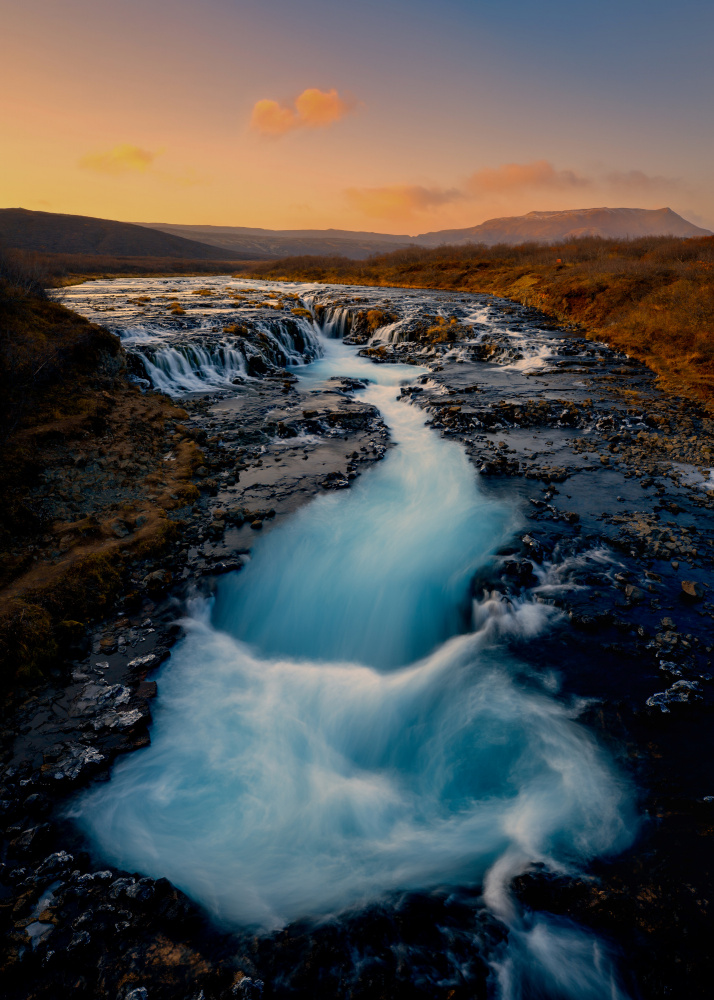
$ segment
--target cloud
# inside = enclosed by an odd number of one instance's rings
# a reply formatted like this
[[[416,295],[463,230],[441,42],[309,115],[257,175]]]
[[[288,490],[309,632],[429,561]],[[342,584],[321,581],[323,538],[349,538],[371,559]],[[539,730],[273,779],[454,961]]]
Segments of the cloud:
[[[90,153],[82,157],[79,162],[81,168],[102,174],[117,175],[131,173],[146,173],[149,169],[161,151],[155,153],[129,144],[119,144],[107,152]]]
[[[447,188],[401,184],[379,187],[350,188],[343,192],[351,206],[365,216],[405,221],[450,205],[472,206],[479,211],[500,212],[516,215],[538,208],[569,208],[578,203],[583,207],[597,199],[618,196],[633,202],[649,202],[668,191],[685,191],[685,185],[677,179],[649,175],[638,169],[606,172],[602,169],[587,175],[571,169],[558,169],[546,159],[523,163],[509,163],[477,170],[457,186]]]
[[[558,170],[546,159],[523,164],[513,163],[501,165],[495,168],[485,168],[474,173],[466,180],[466,188],[471,195],[477,197],[483,194],[513,193],[525,189],[537,188],[560,191],[591,187],[593,181],[570,170]]]
[[[336,90],[322,91],[316,88],[307,88],[295,100],[292,107],[283,106],[273,99],[265,99],[257,101],[251,114],[251,128],[264,135],[279,136],[296,129],[305,128],[321,128],[330,126],[340,120],[354,108],[353,102],[341,98]]]
[[[610,172],[605,176],[605,180],[610,187],[619,191],[639,193],[671,191],[676,191],[682,189],[682,183],[679,179],[648,175],[640,170]]]
[[[457,189],[428,188],[416,185],[393,185],[391,186],[364,188],[349,188],[344,192],[348,201],[352,206],[366,215],[381,218],[408,218],[415,213],[424,212],[460,200],[465,196]]]

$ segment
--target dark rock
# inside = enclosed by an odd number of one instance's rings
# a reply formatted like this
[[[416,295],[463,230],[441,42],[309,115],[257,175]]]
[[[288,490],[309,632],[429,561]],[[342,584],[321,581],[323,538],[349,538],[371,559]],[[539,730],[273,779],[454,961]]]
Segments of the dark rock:
[[[32,793],[24,802],[23,807],[31,816],[40,818],[46,816],[49,812],[51,808],[51,803],[45,796],[40,793]]]
[[[155,888],[153,880],[149,878],[142,878],[137,882],[125,888],[124,893],[127,898],[139,903],[145,903],[152,899],[155,893]]]

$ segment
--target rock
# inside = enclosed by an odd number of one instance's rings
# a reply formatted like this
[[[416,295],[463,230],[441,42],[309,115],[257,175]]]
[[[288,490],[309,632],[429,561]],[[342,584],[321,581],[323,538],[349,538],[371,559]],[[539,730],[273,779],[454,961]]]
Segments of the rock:
[[[125,889],[125,893],[126,897],[140,903],[148,902],[155,895],[155,889],[153,880],[149,878],[143,878]]]
[[[11,843],[17,853],[23,855],[36,855],[49,847],[49,843],[53,828],[51,824],[41,824],[26,830]]]
[[[40,793],[33,793],[24,801],[24,809],[32,816],[40,818],[48,814],[51,808],[51,803],[45,796]]]
[[[238,997],[243,998],[243,1000],[262,1000],[264,985],[263,980],[244,977],[231,990],[232,995]]]
[[[105,761],[105,756],[92,747],[72,742],[62,745],[54,762],[43,764],[41,768],[41,772],[46,780],[54,782],[63,782],[72,783],[94,770]]]
[[[124,1000],[148,1000],[148,996],[149,996],[147,988],[143,987],[138,987],[125,994]]]
[[[695,600],[700,600],[704,595],[703,589],[696,581],[683,580],[681,583],[681,589],[684,595],[689,598]]]
[[[642,601],[646,596],[645,592],[640,588],[632,584],[628,584],[625,588],[626,597],[634,603],[637,602]]]
[[[152,596],[159,594],[166,590],[170,585],[172,581],[172,574],[166,570],[158,569],[146,575],[142,582]]]
[[[327,475],[321,483],[322,488],[327,489],[340,489],[349,487],[349,481],[341,472],[332,472]]]
[[[664,692],[656,693],[646,700],[646,705],[651,708],[658,708],[664,713],[669,713],[671,704],[691,703],[703,700],[699,683],[695,681],[679,680]]]
[[[110,899],[118,899],[125,893],[127,889],[134,885],[134,880],[130,878],[119,878],[113,882],[110,886],[107,894]]]
[[[67,870],[74,860],[74,856],[64,851],[59,851],[48,856],[38,867],[35,875],[42,876],[56,875]]]
[[[86,931],[80,931],[75,933],[67,946],[67,950],[70,951],[82,949],[88,946],[91,941],[90,934]]]

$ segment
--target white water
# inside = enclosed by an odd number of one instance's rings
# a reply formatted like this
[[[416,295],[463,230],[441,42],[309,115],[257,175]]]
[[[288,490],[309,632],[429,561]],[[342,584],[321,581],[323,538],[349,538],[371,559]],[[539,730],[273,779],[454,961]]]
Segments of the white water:
[[[146,374],[154,387],[172,395],[179,395],[186,392],[203,391],[208,387],[220,388],[233,385],[233,379],[244,377],[247,373],[245,357],[234,345],[226,345],[212,351],[196,343],[179,349],[172,347],[162,347],[152,355],[141,354]]]
[[[346,493],[322,496],[257,544],[254,559],[242,573],[224,581],[215,604],[195,601],[187,625],[188,634],[162,671],[151,746],[119,763],[110,782],[81,796],[74,815],[105,856],[122,867],[170,879],[227,924],[272,929],[303,917],[323,917],[378,900],[391,891],[484,883],[487,903],[510,927],[509,946],[492,960],[504,1000],[533,996],[579,1000],[621,997],[609,960],[598,941],[572,925],[521,915],[507,891],[511,877],[538,860],[554,870],[574,871],[593,856],[621,849],[630,839],[625,795],[607,760],[569,709],[534,680],[526,685],[503,643],[511,632],[535,641],[552,619],[552,608],[532,603],[509,608],[492,599],[479,605],[472,632],[463,633],[469,610],[469,577],[515,526],[515,513],[484,498],[462,449],[425,428],[423,412],[395,398],[397,383],[420,372],[407,366],[375,366],[339,343],[327,341],[324,358],[301,371],[306,380],[342,374],[380,380],[362,395],[380,408],[398,445]]]

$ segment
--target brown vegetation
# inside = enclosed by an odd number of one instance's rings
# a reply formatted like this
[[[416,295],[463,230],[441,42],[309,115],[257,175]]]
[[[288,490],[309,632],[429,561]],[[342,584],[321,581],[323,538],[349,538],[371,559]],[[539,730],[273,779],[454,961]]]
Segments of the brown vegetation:
[[[37,284],[46,287],[76,284],[88,279],[121,277],[186,275],[193,276],[220,274],[230,274],[254,265],[255,261],[237,262],[233,259],[208,261],[189,258],[174,258],[150,256],[116,256],[79,253],[54,253],[6,250],[4,256],[6,261],[14,261],[16,267],[24,273],[34,275]]]
[[[407,249],[359,261],[336,257],[299,257],[253,266],[251,276],[261,278],[446,289],[499,295],[540,310],[562,323],[580,325],[590,339],[600,339],[648,364],[671,388],[714,407],[714,237],[695,238],[649,237],[630,241],[585,238],[554,246],[539,245],[442,247],[433,250]]]
[[[162,395],[143,395],[127,379],[119,339],[47,298],[35,275],[22,269],[16,258],[0,257],[0,458],[3,470],[0,493],[3,514],[0,537],[0,687],[7,687],[16,678],[31,681],[62,647],[74,642],[89,622],[107,613],[136,563],[162,549],[179,528],[167,513],[195,499],[197,492],[190,480],[192,468],[201,461],[195,443],[182,433],[180,422],[187,415]]]

